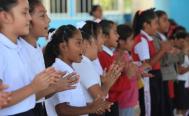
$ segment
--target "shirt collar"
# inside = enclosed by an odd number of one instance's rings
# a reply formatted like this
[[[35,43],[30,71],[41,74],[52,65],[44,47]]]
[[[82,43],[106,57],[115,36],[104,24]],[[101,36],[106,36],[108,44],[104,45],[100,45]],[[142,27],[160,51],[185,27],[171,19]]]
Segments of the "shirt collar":
[[[55,63],[56,63],[60,66],[62,66],[58,68],[61,68],[62,70],[66,70],[68,73],[72,73],[73,72],[73,68],[60,59],[58,58],[55,59]]]
[[[167,39],[165,35],[159,32],[158,33],[160,37],[163,41],[166,41]]]
[[[146,37],[149,41],[153,41],[153,39],[150,35],[145,32],[146,31],[141,30],[141,34],[145,36],[146,36]]]
[[[17,49],[18,47],[18,42],[17,40],[17,44],[13,43],[9,38],[4,35],[5,34],[0,33],[0,43],[1,43],[7,47],[13,49]]]
[[[103,48],[103,52],[104,51],[111,56],[113,56],[113,50],[109,48],[108,47],[103,45],[102,50]]]

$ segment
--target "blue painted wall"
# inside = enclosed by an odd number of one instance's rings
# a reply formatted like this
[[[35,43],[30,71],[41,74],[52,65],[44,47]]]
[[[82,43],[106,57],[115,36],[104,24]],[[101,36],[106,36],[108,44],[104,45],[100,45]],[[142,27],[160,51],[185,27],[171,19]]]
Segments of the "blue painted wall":
[[[169,17],[174,19],[177,23],[178,21],[178,24],[182,25],[187,28],[188,32],[189,30],[189,12],[188,14],[189,10],[189,0],[155,0],[155,6],[157,9],[161,9],[166,11],[168,13]]]

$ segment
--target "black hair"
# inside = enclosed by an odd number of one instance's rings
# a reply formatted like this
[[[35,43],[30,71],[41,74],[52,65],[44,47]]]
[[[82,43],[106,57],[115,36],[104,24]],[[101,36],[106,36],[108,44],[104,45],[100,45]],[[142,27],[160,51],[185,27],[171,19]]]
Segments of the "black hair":
[[[133,35],[133,31],[131,27],[127,25],[123,24],[117,26],[117,31],[119,35],[119,39],[122,40],[126,41],[129,37]]]
[[[99,5],[93,5],[90,12],[88,13],[92,16],[94,15],[92,14],[96,11],[98,7],[102,7]]]
[[[181,32],[183,31],[179,32],[178,32],[174,34],[174,39],[178,40],[182,39],[186,39],[184,38],[188,37],[188,33],[186,32]]]
[[[0,0],[0,11],[8,11],[12,8],[18,4],[18,0]]]
[[[48,67],[52,65],[55,61],[55,57],[56,58],[60,55],[59,44],[63,42],[67,42],[66,43],[68,42],[70,38],[72,38],[77,31],[78,29],[72,25],[64,25],[60,27],[59,27],[52,36],[52,40],[48,43],[45,49],[44,54],[45,66]]]
[[[50,28],[48,31],[48,33],[51,33],[55,31],[57,29],[53,28]]]
[[[170,25],[177,25],[176,21],[173,19],[169,19]]]
[[[94,37],[96,40],[98,36],[98,34],[99,34],[101,29],[102,29],[100,25],[100,24],[97,23],[93,21],[88,20],[84,22],[86,22],[86,24],[80,29],[83,31]]]
[[[173,31],[172,36],[173,39],[177,39],[178,38],[178,34],[179,36],[181,33],[181,35],[188,32],[186,30],[183,26],[177,25]]]
[[[85,40],[90,41],[92,38],[93,37],[89,34],[81,30],[80,29],[82,36],[83,40]]]
[[[29,4],[29,12],[32,13],[37,5],[41,4],[41,1],[39,0],[28,0]]]
[[[107,36],[110,34],[110,29],[111,31],[112,25],[116,24],[112,21],[110,20],[102,20],[102,22],[101,20],[99,24],[101,25],[103,34]]]
[[[167,15],[167,13],[166,12],[161,10],[156,10],[158,11],[155,11],[156,16],[159,18],[163,16],[163,15]]]
[[[137,11],[134,17],[133,26],[134,32],[134,36],[138,35],[139,34],[141,29],[143,29],[143,24],[146,23],[151,24],[151,21],[156,18],[156,15],[154,11],[156,9],[152,8],[151,9],[147,9],[147,10],[140,12],[142,11]]]

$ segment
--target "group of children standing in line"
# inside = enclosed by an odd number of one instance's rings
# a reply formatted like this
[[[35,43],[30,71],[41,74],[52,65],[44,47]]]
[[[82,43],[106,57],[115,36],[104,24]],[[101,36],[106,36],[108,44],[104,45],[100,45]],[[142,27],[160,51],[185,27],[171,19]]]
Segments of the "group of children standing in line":
[[[78,28],[72,25],[62,25],[54,31],[48,43],[43,50],[40,47],[37,43],[38,37],[47,37],[50,20],[46,10],[42,3],[38,0],[0,0],[0,82],[0,116],[9,116],[54,116],[58,115],[63,116],[76,116],[80,115],[87,116],[138,116],[174,116],[173,112],[176,107],[176,114],[182,116],[186,114],[189,107],[189,90],[187,89],[189,86],[189,60],[188,56],[189,52],[189,37],[185,29],[169,22],[167,14],[163,11],[154,11],[154,9],[148,9],[144,11],[138,11],[135,15],[132,28],[124,24],[118,25],[114,22],[109,20],[101,19],[102,9],[98,6],[94,6],[90,14],[97,16],[95,21],[86,21]]]

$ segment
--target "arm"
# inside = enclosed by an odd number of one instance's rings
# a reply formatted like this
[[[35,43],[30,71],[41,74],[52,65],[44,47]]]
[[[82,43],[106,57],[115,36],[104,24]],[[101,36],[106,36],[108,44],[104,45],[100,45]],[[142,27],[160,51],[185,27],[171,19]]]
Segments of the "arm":
[[[63,115],[76,116],[86,114],[103,114],[101,113],[105,112],[106,109],[109,109],[112,104],[105,102],[104,99],[103,99],[99,97],[97,97],[92,103],[87,106],[79,107],[71,106],[64,102],[65,103],[61,103],[55,106],[56,111],[58,115],[63,116]]]
[[[41,91],[36,94],[37,98],[37,100],[38,100],[43,97],[47,97],[48,98],[55,94],[55,93],[67,90],[74,89],[75,89],[75,86],[74,86],[77,82],[78,84],[79,79],[79,75],[78,75],[75,73],[68,74],[68,75],[64,77],[65,73],[62,73],[60,72],[62,78],[60,78],[60,80],[56,83],[52,85],[46,89]]]
[[[59,116],[66,116],[64,115],[69,116],[75,116],[82,115],[90,113],[92,113],[92,110],[88,107],[78,107],[70,106],[65,103],[62,103],[57,105],[56,104],[55,108],[58,115]]]
[[[30,96],[39,92],[40,91],[44,90],[44,89],[48,88],[48,86],[56,81],[56,80],[53,75],[50,75],[56,71],[52,68],[49,68],[45,70],[37,75],[31,83],[25,86],[20,89],[16,90],[12,92],[11,93],[12,98],[10,100],[6,106],[4,107],[8,107],[16,104],[20,102]]]

